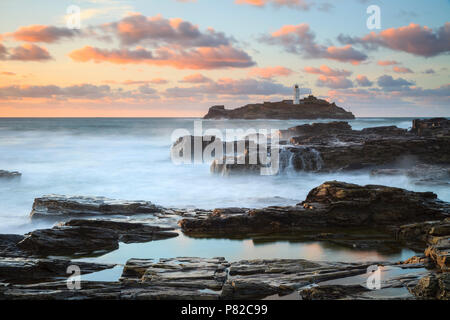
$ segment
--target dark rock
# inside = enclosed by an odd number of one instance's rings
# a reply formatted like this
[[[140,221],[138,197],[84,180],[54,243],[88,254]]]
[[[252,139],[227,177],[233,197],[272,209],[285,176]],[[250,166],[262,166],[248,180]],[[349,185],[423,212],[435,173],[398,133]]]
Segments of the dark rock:
[[[78,219],[69,221],[58,225],[50,229],[42,229],[33,231],[25,235],[25,238],[17,244],[19,248],[28,252],[41,255],[80,255],[93,254],[97,255],[117,249],[120,241],[128,243],[135,242],[147,242],[155,240],[165,239],[178,236],[177,232],[170,232],[171,228],[162,228],[139,223],[122,222],[103,220],[82,220]]]
[[[423,299],[427,299],[450,300],[450,273],[441,273],[439,274],[431,274],[421,278],[416,286],[410,289],[411,293],[412,293],[419,298]]]
[[[170,238],[179,236],[177,232],[169,232],[175,229],[148,225],[140,223],[135,223],[105,220],[95,219],[91,220],[79,219],[74,219],[61,224],[61,226],[82,227],[88,227],[101,228],[114,231],[114,232],[118,233],[120,241],[125,243],[142,242],[146,242]]]
[[[46,259],[24,258],[20,258],[0,257],[0,281],[4,282],[19,283],[33,283],[61,279],[66,279],[70,274],[67,273],[67,268],[71,265],[79,266],[81,274],[86,274],[111,268],[115,266],[111,264],[100,264],[66,260],[58,259]]]
[[[413,120],[413,123],[411,131],[416,134],[420,136],[433,136],[450,137],[450,120],[443,118],[434,118],[432,119],[417,119]]]
[[[357,299],[362,293],[371,291],[370,290],[360,285],[324,285],[322,286],[317,286],[305,289],[300,291],[300,294],[303,300],[330,300],[351,299],[349,298]]]
[[[153,204],[148,201],[135,201],[117,200],[100,197],[90,197],[74,196],[72,197],[60,195],[49,195],[34,199],[32,212],[30,214],[30,218],[47,217],[84,216],[109,215],[123,215],[127,216],[139,214],[152,214],[161,212],[162,208]]]
[[[301,125],[289,128],[285,130],[280,130],[279,134],[281,139],[288,139],[299,136],[306,137],[322,135],[339,134],[348,133],[352,131],[351,127],[347,122],[339,121],[341,122],[334,121],[336,122],[321,123],[317,123]]]
[[[204,117],[204,119],[355,119],[354,115],[350,112],[345,111],[343,108],[338,107],[333,103],[328,103],[327,101],[318,99],[313,96],[310,96],[300,101],[302,102],[297,105],[292,103],[292,101],[269,102],[265,102],[261,104],[249,104],[239,108],[230,110],[226,109],[223,105],[211,107],[208,112]]]
[[[119,234],[111,230],[100,228],[82,226],[82,227],[56,226],[51,229],[42,229],[33,231],[25,235],[24,239],[17,244],[19,248],[33,254],[46,256],[47,255],[86,255],[95,253],[97,255],[103,254],[107,252],[115,250],[119,247]]]
[[[331,181],[311,190],[306,199],[301,205],[286,207],[272,207],[250,210],[244,213],[225,216],[210,216],[206,219],[182,219],[179,223],[183,231],[188,234],[230,235],[237,234],[287,232],[311,230],[320,230],[325,233],[328,229],[339,227],[350,228],[374,228],[378,227],[385,230],[390,230],[393,226],[416,222],[441,219],[445,218],[449,211],[449,205],[436,199],[436,195],[429,192],[424,193],[408,191],[403,189],[374,185],[362,186],[335,181]]]
[[[16,171],[12,171],[0,170],[0,179],[9,179],[20,178],[22,174],[21,173]]]

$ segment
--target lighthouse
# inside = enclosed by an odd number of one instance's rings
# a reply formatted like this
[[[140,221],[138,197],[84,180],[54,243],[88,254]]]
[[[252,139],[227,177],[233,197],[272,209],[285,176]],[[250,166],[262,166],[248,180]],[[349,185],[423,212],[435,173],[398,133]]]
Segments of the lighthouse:
[[[298,84],[295,84],[294,87],[294,104],[300,104],[300,89]]]

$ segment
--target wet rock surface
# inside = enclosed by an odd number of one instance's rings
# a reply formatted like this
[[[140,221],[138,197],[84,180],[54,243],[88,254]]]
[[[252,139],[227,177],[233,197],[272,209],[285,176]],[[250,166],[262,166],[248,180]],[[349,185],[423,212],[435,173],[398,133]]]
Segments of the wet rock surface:
[[[80,290],[69,290],[65,282],[57,281],[32,284],[11,284],[0,287],[0,298],[5,299],[141,299],[155,300],[176,299],[201,300],[205,299],[212,300],[258,299],[282,297],[288,295],[293,299],[339,299],[343,298],[364,299],[375,299],[365,294],[371,291],[364,286],[367,268],[375,263],[343,263],[317,262],[300,259],[263,259],[229,262],[222,258],[210,258],[183,257],[156,260],[144,259],[131,259],[127,261],[119,282],[104,282],[82,281]],[[418,278],[421,273],[412,269],[411,273],[402,272],[400,276],[394,273],[385,277],[383,283],[384,288],[401,288],[408,292],[406,288],[413,287],[419,283]],[[345,286],[338,283],[347,279],[354,279],[352,284]],[[400,270],[395,267],[387,267],[393,270]],[[408,294],[408,298],[414,298],[413,294]]]
[[[33,207],[29,217],[34,218],[56,217],[57,218],[69,216],[79,216],[83,217],[101,215],[117,215],[130,216],[140,214],[152,214],[161,212],[162,208],[148,201],[136,201],[118,200],[100,197],[67,196],[61,195],[49,195],[34,199]]]
[[[103,220],[83,220],[79,219],[70,221],[57,225],[50,229],[39,229],[31,232],[25,235],[24,239],[16,244],[22,250],[39,255],[99,255],[117,249],[120,241],[128,243],[133,242],[145,242],[170,238],[178,236],[177,232],[171,232],[172,228],[164,228],[138,223],[132,223]]]
[[[210,216],[206,219],[182,219],[179,223],[183,231],[188,234],[210,234],[214,235],[260,233],[315,229],[325,233],[328,228],[338,227],[354,228],[366,226],[372,228],[378,226],[387,230],[392,226],[415,222],[444,219],[449,213],[450,208],[448,204],[437,199],[435,194],[429,192],[421,193],[408,191],[403,189],[374,185],[362,186],[341,182],[331,181],[311,190],[305,201],[296,206],[284,207],[272,207],[250,210],[240,214],[220,216]]]
[[[67,272],[67,268],[72,265],[79,266],[81,274],[86,274],[107,269],[114,267],[114,264],[103,264],[83,262],[78,261],[74,262],[69,260],[48,258],[47,259],[27,258],[0,257],[0,282],[13,283],[34,283],[60,279],[68,279],[66,278],[72,274]]]
[[[450,148],[449,135],[443,135],[437,128],[446,128],[446,123],[450,120],[442,119],[434,119],[432,128],[428,134],[420,134],[418,130],[408,130],[390,126],[365,128],[361,130],[353,130],[347,122],[335,122],[306,124],[279,131],[280,145],[273,147],[280,152],[280,173],[285,167],[290,167],[297,171],[330,172],[348,170],[375,169],[374,174],[377,174],[377,169],[404,170],[407,175],[416,180],[418,184],[439,183],[449,184]],[[229,158],[227,163],[220,166],[215,159],[211,166],[211,172],[226,175],[248,173],[252,174],[256,173],[265,165],[255,162],[249,162],[240,154]],[[416,166],[414,170],[405,170],[404,167],[410,168]]]

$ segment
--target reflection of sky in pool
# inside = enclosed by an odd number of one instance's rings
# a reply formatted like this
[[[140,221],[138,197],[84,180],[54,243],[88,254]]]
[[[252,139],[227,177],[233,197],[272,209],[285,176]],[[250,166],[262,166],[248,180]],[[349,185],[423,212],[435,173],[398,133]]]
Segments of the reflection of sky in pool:
[[[277,258],[304,259],[322,261],[361,262],[370,261],[398,261],[406,259],[414,255],[414,251],[407,249],[400,249],[396,252],[387,254],[372,250],[355,250],[332,245],[325,242],[297,242],[279,241],[259,244],[255,244],[251,239],[245,240],[211,239],[202,239],[190,238],[180,233],[178,237],[166,240],[143,243],[126,244],[121,243],[119,249],[97,258],[86,258],[80,260],[110,263],[125,264],[129,258],[152,259],[167,258],[185,256],[193,256],[209,258],[219,256],[224,257],[229,261],[233,261],[249,259],[266,259]],[[84,276],[83,279],[98,280],[117,280],[121,273],[122,265],[113,269],[103,271],[95,274]]]

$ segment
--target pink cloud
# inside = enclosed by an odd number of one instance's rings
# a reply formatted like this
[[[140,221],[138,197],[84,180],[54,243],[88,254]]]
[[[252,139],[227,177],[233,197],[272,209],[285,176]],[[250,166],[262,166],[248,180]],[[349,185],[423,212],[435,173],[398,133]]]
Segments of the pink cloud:
[[[400,64],[400,63],[394,60],[381,60],[376,63],[380,66],[385,66],[396,65]]]
[[[319,58],[335,60],[342,62],[347,62],[356,65],[367,59],[367,55],[355,49],[349,44],[342,47],[332,46],[327,47],[327,46],[316,43],[315,34],[310,29],[309,25],[305,23],[297,25],[285,25],[278,30],[268,35],[261,37],[260,40],[271,45],[277,45],[283,47],[287,52],[292,53],[299,54],[308,59],[315,59]]]
[[[57,41],[63,38],[71,38],[80,33],[79,31],[63,27],[59,27],[42,25],[32,25],[28,26],[20,27],[16,32],[5,34],[5,36],[13,37],[16,41],[37,42],[41,42],[52,43]]]
[[[235,0],[235,3],[241,5],[248,5],[258,7],[263,7],[269,4],[271,4],[277,7],[286,7],[301,10],[307,11],[311,8],[313,4],[306,0]]]
[[[192,74],[184,77],[180,82],[185,83],[204,83],[212,81],[210,78],[206,77],[199,73],[195,73],[197,74]]]
[[[255,64],[251,58],[244,51],[228,46],[221,46],[216,48],[204,47],[188,50],[173,49],[168,47],[156,49],[152,51],[142,48],[138,48],[134,50],[127,49],[113,50],[95,48],[90,46],[86,46],[82,48],[71,52],[69,55],[74,61],[81,62],[93,61],[97,63],[104,62],[108,62],[116,64],[145,64],[174,67],[178,69],[216,69],[233,67],[234,68],[244,68],[249,67]]]
[[[10,48],[9,49],[0,44],[0,60],[8,60],[29,61],[44,61],[52,59],[49,53],[45,48],[38,46],[34,44],[30,44],[26,43],[16,47]]]
[[[336,89],[344,89],[353,87],[353,85],[352,81],[344,77],[329,76],[321,75],[320,75],[317,81],[316,85],[320,87],[326,87]]]
[[[436,30],[432,30],[431,28],[412,23],[410,25],[397,28],[392,28],[384,30],[378,33],[372,32],[361,38],[356,38],[345,36],[338,36],[341,42],[349,44],[359,44],[369,49],[376,49],[379,47],[383,47],[398,51],[406,52],[418,56],[430,57],[449,52],[450,50],[450,23],[446,22],[444,25]]]
[[[395,66],[394,65],[393,70],[394,72],[399,73],[414,73],[410,68]]]
[[[276,67],[257,68],[253,68],[253,69],[249,71],[249,75],[252,76],[257,76],[261,78],[268,79],[270,79],[276,77],[284,76],[288,76],[294,73],[294,71],[288,68],[280,66],[274,66]]]
[[[345,70],[332,69],[326,65],[323,65],[319,68],[309,67],[305,67],[304,70],[306,73],[323,75],[328,76],[341,76],[346,77],[351,75],[352,73],[351,71]]]

